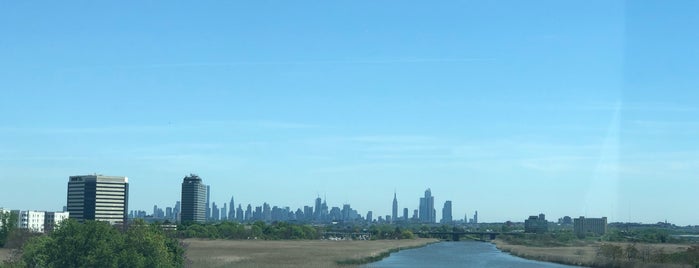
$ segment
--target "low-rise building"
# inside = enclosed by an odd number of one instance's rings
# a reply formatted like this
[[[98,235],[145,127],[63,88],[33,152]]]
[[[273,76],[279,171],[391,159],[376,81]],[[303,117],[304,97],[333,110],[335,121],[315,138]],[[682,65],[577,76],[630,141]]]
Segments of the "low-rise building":
[[[39,211],[23,210],[19,212],[18,222],[17,226],[21,229],[26,229],[32,232],[44,233],[45,212]]]
[[[49,232],[53,231],[57,225],[63,221],[68,219],[69,217],[69,212],[45,212],[44,223],[44,231]]]
[[[538,216],[531,216],[526,220],[525,221],[525,232],[528,233],[544,233],[548,232],[548,223],[546,219],[545,220],[545,216],[543,213]]]
[[[607,229],[607,217],[597,218],[586,218],[581,216],[578,218],[574,219],[574,233],[578,236],[583,237],[581,236],[593,235],[600,236],[605,234]]]

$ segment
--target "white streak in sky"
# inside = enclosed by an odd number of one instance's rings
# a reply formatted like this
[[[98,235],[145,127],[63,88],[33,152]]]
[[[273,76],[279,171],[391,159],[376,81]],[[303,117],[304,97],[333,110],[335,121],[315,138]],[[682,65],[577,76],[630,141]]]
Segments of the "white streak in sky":
[[[595,168],[590,186],[586,194],[584,206],[584,215],[591,217],[608,217],[609,221],[613,220],[614,215],[610,214],[614,212],[614,206],[618,204],[619,193],[618,189],[620,166],[619,158],[620,144],[620,122],[622,103],[618,102],[612,114],[612,117],[604,140],[599,159]]]

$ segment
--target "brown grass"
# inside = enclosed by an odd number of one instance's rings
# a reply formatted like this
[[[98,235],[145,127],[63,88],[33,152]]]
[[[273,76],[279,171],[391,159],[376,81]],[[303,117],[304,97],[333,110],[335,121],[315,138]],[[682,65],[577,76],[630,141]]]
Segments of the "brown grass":
[[[297,241],[227,240],[212,240],[188,239],[184,241],[188,246],[186,252],[187,257],[191,262],[191,267],[228,267],[232,266],[239,267],[338,267],[340,262],[353,260],[357,261],[376,256],[395,249],[421,246],[438,241],[434,239],[356,241],[301,240]]]
[[[4,261],[9,259],[11,256],[11,249],[1,248],[0,249],[0,264]]]
[[[602,243],[597,242],[579,246],[549,247],[536,247],[521,245],[513,245],[509,244],[499,239],[493,241],[498,249],[519,257],[536,260],[582,266],[588,266],[592,267],[599,266],[600,260],[597,254],[597,249]],[[687,245],[675,244],[652,244],[638,243],[634,246],[640,250],[647,250],[654,251],[661,250],[665,253],[671,253],[685,251],[688,247]],[[642,263],[634,262],[627,267],[686,267],[681,265]],[[625,248],[629,243],[611,243]]]

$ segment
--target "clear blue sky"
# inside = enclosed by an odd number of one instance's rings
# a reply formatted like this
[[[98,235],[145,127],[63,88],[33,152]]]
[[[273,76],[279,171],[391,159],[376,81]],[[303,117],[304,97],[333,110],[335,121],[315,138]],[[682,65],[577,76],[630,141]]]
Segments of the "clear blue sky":
[[[520,221],[541,211],[553,219],[564,216],[607,216],[612,221],[654,222],[667,220],[682,225],[699,224],[699,60],[699,1],[603,1],[228,1],[184,3],[165,1],[95,1],[55,2],[1,1],[0,15],[0,206],[13,209],[60,210],[65,203],[68,176],[93,173],[128,176],[131,184],[130,209],[151,210],[153,205],[172,206],[179,197],[182,177],[197,172],[212,189],[212,201],[227,202],[232,194],[242,205],[267,203],[295,208],[311,204],[317,195],[326,196],[331,207],[349,203],[363,214],[372,209],[375,215],[389,215],[394,188],[401,208],[415,209],[424,190],[431,187],[439,219],[443,202],[452,199],[455,219],[478,210],[482,221]]]

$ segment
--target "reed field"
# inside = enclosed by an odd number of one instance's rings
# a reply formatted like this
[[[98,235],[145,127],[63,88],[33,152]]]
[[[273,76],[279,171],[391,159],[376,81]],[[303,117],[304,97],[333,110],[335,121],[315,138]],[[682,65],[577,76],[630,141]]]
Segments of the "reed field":
[[[380,259],[398,250],[422,246],[439,241],[435,239],[374,240],[376,241],[340,241],[318,240],[219,240],[185,239],[188,267],[341,267],[350,267]]]
[[[666,263],[657,263],[650,259],[652,255],[658,252],[662,252],[668,254],[685,251],[690,246],[682,244],[660,244],[640,243],[634,244],[641,254],[645,252],[649,253],[649,260],[643,261],[636,259],[629,261],[624,255],[616,262],[611,262],[607,259],[601,258],[598,253],[598,249],[604,243],[600,242],[595,242],[582,245],[571,246],[545,247],[509,244],[499,239],[493,241],[498,249],[516,256],[529,259],[573,265],[592,267],[675,267],[694,267],[689,265]],[[631,243],[622,243],[608,242],[605,244],[612,244],[624,248]]]
[[[1,248],[0,249],[0,263],[1,263],[6,260],[10,258],[11,253],[11,249]]]

